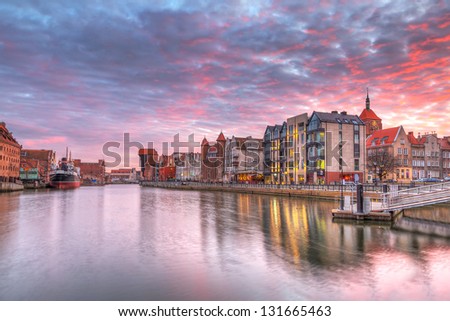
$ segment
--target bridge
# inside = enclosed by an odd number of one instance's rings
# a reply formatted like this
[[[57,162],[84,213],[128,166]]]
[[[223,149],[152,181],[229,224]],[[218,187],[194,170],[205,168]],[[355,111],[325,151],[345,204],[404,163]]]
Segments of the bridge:
[[[450,182],[443,182],[434,184],[426,185],[414,188],[407,189],[399,191],[395,189],[395,186],[391,186],[391,191],[387,193],[383,193],[381,197],[382,202],[381,206],[381,210],[386,211],[400,211],[404,209],[412,208],[441,203],[448,202],[450,201]]]

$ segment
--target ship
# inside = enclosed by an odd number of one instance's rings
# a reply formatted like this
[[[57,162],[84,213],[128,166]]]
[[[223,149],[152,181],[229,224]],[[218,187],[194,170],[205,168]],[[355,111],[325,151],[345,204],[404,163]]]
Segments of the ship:
[[[54,188],[61,189],[72,189],[80,187],[81,182],[80,177],[80,173],[79,168],[75,167],[71,161],[68,161],[67,157],[63,157],[58,165],[54,164],[52,166],[52,170],[50,174],[50,181],[49,185]]]

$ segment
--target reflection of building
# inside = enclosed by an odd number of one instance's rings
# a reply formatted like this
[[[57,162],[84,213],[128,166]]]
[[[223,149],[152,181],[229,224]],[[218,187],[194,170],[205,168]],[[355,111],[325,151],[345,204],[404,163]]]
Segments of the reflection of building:
[[[20,161],[21,147],[18,143],[13,136],[11,132],[8,131],[4,122],[0,122],[0,181],[7,182],[14,182],[19,179],[20,173]]]
[[[98,160],[98,162],[83,162],[79,159],[74,159],[74,166],[80,168],[80,173],[82,181],[82,185],[83,184],[91,185],[89,184],[101,185],[105,184],[106,180],[105,179],[105,164],[104,160]]]
[[[222,132],[221,132],[216,140],[216,144],[209,143],[205,137],[201,144],[201,180],[205,182],[222,182],[224,171],[224,154],[225,144],[226,140]]]
[[[200,180],[201,169],[200,166],[201,158],[201,154],[192,152],[186,153],[177,152],[173,154],[173,157],[176,168],[176,180],[185,181],[196,181]]]
[[[373,132],[372,135],[367,138],[366,144],[368,159],[370,160],[382,151],[385,151],[390,157],[386,159],[386,162],[393,158],[394,166],[387,166],[386,174],[384,177],[389,180],[396,180],[400,182],[410,182],[412,177],[411,154],[411,144],[402,126],[385,129]],[[371,173],[376,177],[380,175],[377,173]],[[384,169],[379,169],[377,170],[381,171]]]
[[[307,112],[287,119],[287,160],[286,164],[287,174],[287,184],[297,184],[305,182],[306,174],[306,150],[305,146],[306,142],[306,125],[308,121],[308,117]]]
[[[224,181],[229,182],[254,183],[263,181],[263,156],[262,139],[257,139],[250,137],[238,137],[232,136],[232,138],[226,139],[225,148],[225,166]]]
[[[151,181],[155,180],[156,176],[156,169],[158,161],[158,152],[154,149],[140,149],[138,153],[141,171],[141,175],[140,175],[143,180]]]
[[[367,91],[366,103],[366,107],[363,111],[359,117],[365,124],[366,126],[366,134],[367,136],[371,135],[374,131],[383,129],[382,128],[382,120],[375,113],[370,107],[370,102],[368,90]]]
[[[307,129],[307,183],[323,183],[328,184],[341,181],[344,179],[348,181],[363,181],[364,177],[365,151],[364,141],[366,126],[358,116],[354,115],[348,115],[345,111],[340,113],[334,111],[330,113],[320,112],[313,112],[308,122]]]

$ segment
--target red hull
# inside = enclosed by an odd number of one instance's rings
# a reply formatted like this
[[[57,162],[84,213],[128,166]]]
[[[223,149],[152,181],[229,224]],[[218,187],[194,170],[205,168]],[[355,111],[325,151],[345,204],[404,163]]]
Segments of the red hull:
[[[72,189],[80,187],[80,181],[52,181],[54,182],[50,182],[50,186],[54,188],[61,189]]]

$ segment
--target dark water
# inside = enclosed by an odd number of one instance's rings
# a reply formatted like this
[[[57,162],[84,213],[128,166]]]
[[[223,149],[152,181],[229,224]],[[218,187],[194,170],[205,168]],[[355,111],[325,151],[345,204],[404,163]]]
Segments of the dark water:
[[[450,300],[450,239],[421,232],[414,232],[418,226],[429,230],[427,220],[408,219],[397,227],[384,224],[360,225],[332,222],[330,211],[336,203],[276,197],[228,193],[185,191],[145,188],[134,185],[118,185],[102,187],[85,187],[70,191],[43,190],[0,195],[0,299],[5,300]],[[449,206],[422,210],[425,216],[450,217]],[[448,224],[436,223],[441,230],[448,228]]]

